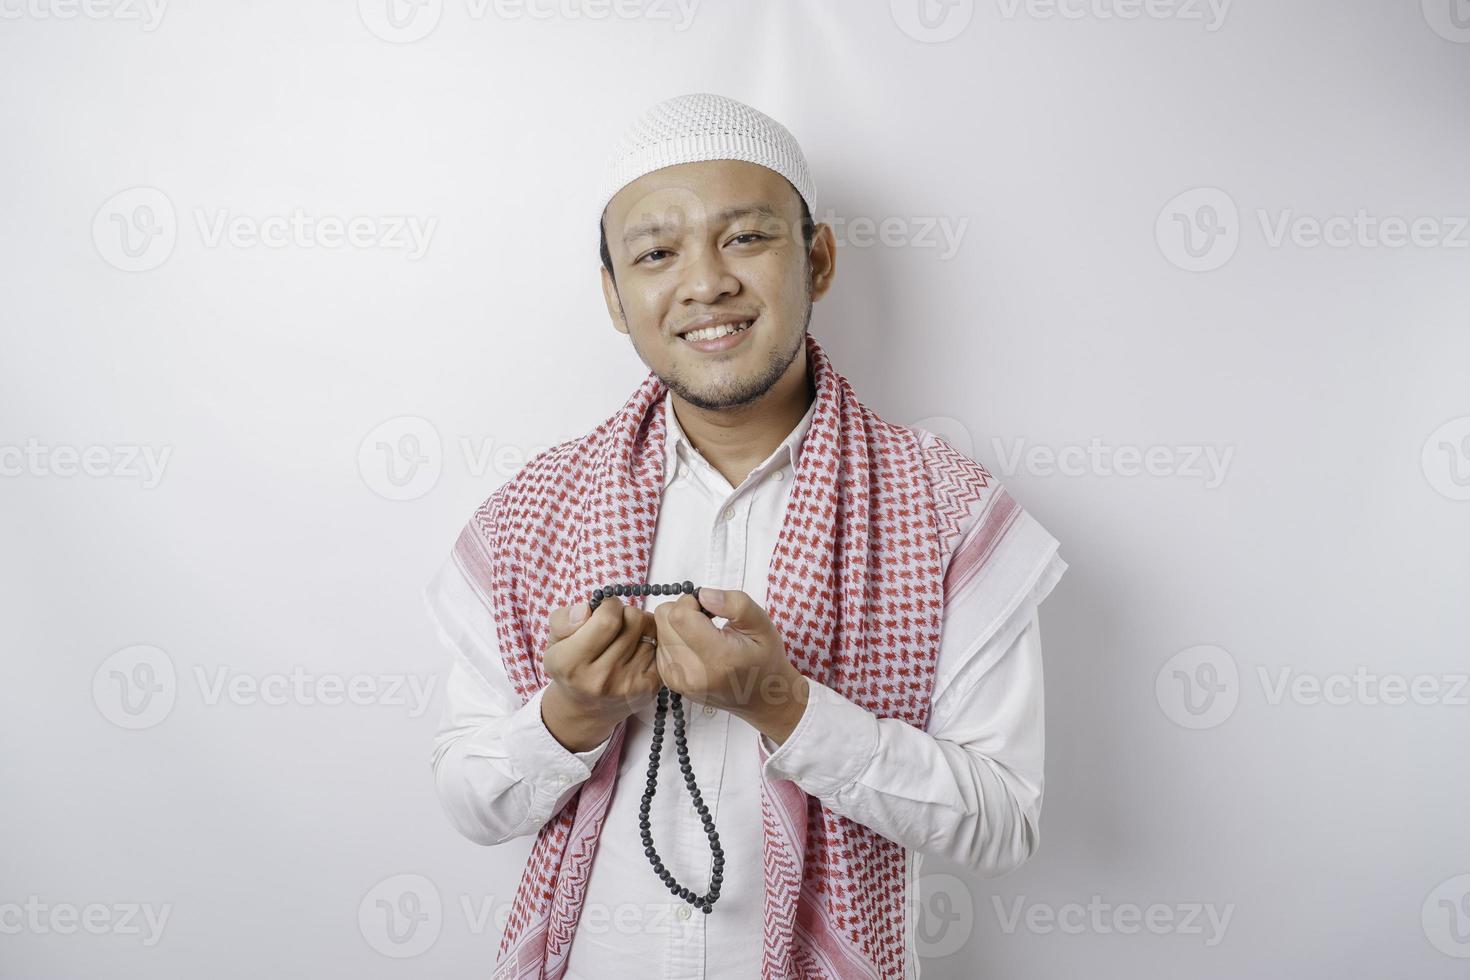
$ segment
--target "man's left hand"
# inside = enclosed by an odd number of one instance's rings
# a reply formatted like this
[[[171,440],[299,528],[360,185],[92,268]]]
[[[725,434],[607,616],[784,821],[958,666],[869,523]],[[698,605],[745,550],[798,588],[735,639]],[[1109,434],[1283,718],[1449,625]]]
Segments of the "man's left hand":
[[[665,686],[689,699],[735,713],[779,744],[784,741],[804,713],[807,696],[807,680],[789,660],[782,637],[764,610],[742,591],[701,588],[698,600],[688,593],[654,608],[658,641],[656,663]],[[701,608],[728,621],[722,628],[717,627]]]

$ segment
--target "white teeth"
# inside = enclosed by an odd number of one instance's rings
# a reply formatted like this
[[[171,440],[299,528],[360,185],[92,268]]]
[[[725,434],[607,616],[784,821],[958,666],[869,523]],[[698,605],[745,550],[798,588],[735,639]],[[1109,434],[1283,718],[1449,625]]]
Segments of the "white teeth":
[[[683,334],[684,339],[695,342],[716,339],[747,328],[752,325],[753,321],[748,321],[738,324],[727,324],[704,328]]]

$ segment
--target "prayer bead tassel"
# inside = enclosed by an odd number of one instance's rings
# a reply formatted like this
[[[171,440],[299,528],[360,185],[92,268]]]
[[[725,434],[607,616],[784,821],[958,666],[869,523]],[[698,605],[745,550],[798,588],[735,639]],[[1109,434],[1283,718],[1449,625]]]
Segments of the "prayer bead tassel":
[[[662,685],[658,692],[646,785],[639,807],[639,825],[644,851],[655,873],[675,896],[690,903],[708,915],[720,895],[723,879],[724,855],[712,816],[697,785],[688,754],[682,696]],[[681,885],[661,860],[653,843],[651,831],[651,806],[656,790],[666,715],[671,707],[674,721],[674,742],[680,768],[710,845],[713,860],[709,891],[702,896]],[[692,594],[697,596],[697,590],[691,581],[662,584],[641,583],[609,586],[594,590],[589,601],[590,610],[594,611],[608,597]]]

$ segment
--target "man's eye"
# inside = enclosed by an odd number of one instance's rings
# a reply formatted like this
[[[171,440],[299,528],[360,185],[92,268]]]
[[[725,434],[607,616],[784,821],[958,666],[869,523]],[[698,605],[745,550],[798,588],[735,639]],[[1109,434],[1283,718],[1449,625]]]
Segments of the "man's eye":
[[[760,233],[750,232],[738,234],[733,241],[738,241],[742,239],[750,238],[755,239],[764,239],[768,237]]]
[[[640,257],[635,263],[636,264],[642,263],[644,260],[657,255],[666,253],[667,250],[659,249],[654,249]]]

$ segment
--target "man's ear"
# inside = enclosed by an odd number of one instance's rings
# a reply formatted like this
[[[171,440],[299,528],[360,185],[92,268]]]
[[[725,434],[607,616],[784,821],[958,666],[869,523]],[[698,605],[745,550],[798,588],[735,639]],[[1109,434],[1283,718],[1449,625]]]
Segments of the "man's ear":
[[[623,314],[622,307],[614,279],[604,265],[601,269],[602,286],[605,301],[610,318],[616,330],[626,335],[629,331]]]
[[[812,248],[809,254],[810,268],[811,297],[813,301],[819,300],[828,290],[835,275],[836,257],[835,237],[832,228],[826,224],[820,224],[816,226]]]

